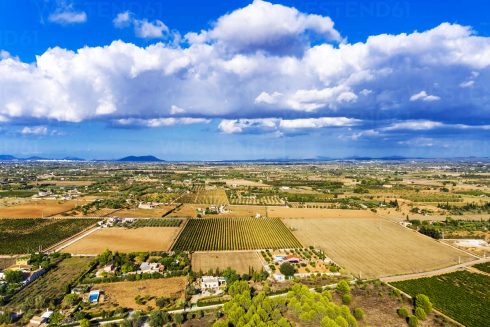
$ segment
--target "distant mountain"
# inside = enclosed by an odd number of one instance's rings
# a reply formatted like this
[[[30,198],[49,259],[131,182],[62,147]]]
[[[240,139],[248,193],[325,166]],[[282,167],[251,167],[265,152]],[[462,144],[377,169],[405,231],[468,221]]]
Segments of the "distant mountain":
[[[22,160],[34,161],[39,160],[47,160],[47,158],[45,158],[37,156],[33,156],[23,159]]]
[[[151,155],[147,155],[145,156],[128,156],[117,160],[117,161],[122,162],[160,162],[165,161]]]
[[[85,161],[85,159],[77,157],[74,157],[68,156],[63,158],[60,160],[73,161]]]
[[[11,155],[0,155],[0,161],[6,161],[17,160],[19,159]]]

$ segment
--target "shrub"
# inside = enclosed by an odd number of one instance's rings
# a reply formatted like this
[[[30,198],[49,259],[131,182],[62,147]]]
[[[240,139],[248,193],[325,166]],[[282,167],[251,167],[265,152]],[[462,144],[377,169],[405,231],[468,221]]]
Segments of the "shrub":
[[[359,308],[355,308],[353,312],[354,317],[358,320],[362,320],[364,317],[364,313],[363,309]]]
[[[420,320],[426,320],[427,315],[426,315],[425,311],[421,307],[417,307],[415,310],[415,316]]]
[[[415,300],[415,304],[416,308],[421,308],[426,312],[424,313],[429,314],[432,310],[432,304],[428,296],[427,296],[423,294],[417,294]]]
[[[412,315],[411,314],[408,318],[408,325],[411,327],[417,327],[418,325],[418,318],[416,316]]]
[[[409,315],[410,314],[408,309],[404,306],[402,307],[397,310],[398,315],[402,318],[407,318]]]
[[[347,305],[351,303],[352,301],[352,296],[349,294],[344,294],[342,297],[342,302]]]

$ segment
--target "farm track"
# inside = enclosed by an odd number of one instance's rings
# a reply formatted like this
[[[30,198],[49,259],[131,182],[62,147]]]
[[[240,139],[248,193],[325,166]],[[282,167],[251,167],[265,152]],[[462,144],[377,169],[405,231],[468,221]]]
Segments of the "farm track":
[[[432,270],[430,271],[411,274],[400,275],[396,276],[381,277],[380,280],[388,283],[389,282],[401,281],[405,280],[416,279],[424,277],[429,277],[438,275],[442,275],[448,273],[464,268],[472,266],[476,264],[490,262],[490,257],[485,259],[481,259],[463,263],[455,265],[440,269]]]

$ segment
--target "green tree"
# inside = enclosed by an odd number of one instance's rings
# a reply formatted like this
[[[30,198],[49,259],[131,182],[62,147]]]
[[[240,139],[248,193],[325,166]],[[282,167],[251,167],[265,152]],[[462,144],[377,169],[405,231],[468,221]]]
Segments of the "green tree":
[[[353,310],[353,314],[354,316],[357,320],[361,320],[363,319],[365,314],[362,308],[356,308]]]
[[[424,310],[424,309],[420,308],[422,307],[417,307],[415,310],[415,316],[420,320],[426,320],[427,315]]]
[[[406,318],[408,317],[410,313],[408,309],[404,306],[400,308],[397,311],[398,315],[402,318]]]
[[[287,262],[281,264],[280,268],[280,272],[284,275],[289,278],[290,277],[294,275],[295,271],[295,270],[294,266]]]
[[[8,270],[6,271],[5,272],[5,281],[8,283],[18,283],[24,280],[24,274],[22,271],[18,270]]]
[[[417,294],[415,300],[415,304],[416,308],[422,308],[426,314],[429,314],[431,311],[432,313],[432,304],[428,296],[423,294]]]
[[[349,294],[344,294],[342,297],[342,303],[347,305],[351,303],[352,301],[352,296]]]
[[[86,319],[82,319],[80,322],[80,327],[90,327],[90,322],[89,320],[85,318]]]
[[[419,323],[417,317],[414,315],[410,315],[408,318],[408,325],[411,327],[417,327]]]
[[[337,285],[336,289],[339,293],[344,294],[346,294],[350,292],[350,288],[349,283],[345,280],[341,280]]]

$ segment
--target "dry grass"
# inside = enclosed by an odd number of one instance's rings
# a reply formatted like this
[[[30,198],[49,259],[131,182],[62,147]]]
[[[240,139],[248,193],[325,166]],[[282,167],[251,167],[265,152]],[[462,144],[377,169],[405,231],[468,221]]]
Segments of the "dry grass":
[[[275,218],[343,218],[373,218],[377,216],[373,212],[366,210],[354,210],[332,209],[306,208],[299,208],[277,207],[267,207],[267,211],[268,217]]]
[[[0,208],[0,218],[37,218],[53,216],[53,215],[73,209],[77,205],[77,201],[73,200],[68,201],[52,200],[41,200],[37,201],[33,201],[9,207]]]
[[[97,284],[97,288],[104,291],[105,300],[116,304],[120,306],[137,310],[145,310],[150,305],[156,308],[155,299],[159,297],[164,297],[178,299],[183,299],[187,281],[187,277],[173,277],[175,278],[153,279],[135,281],[131,281]],[[138,295],[141,297],[149,296],[154,298],[145,305],[137,305],[134,298]]]
[[[153,209],[138,209],[140,208],[132,209],[127,209],[114,212],[111,216],[120,217],[149,218],[156,218],[161,217],[167,213],[175,208],[174,204],[169,206],[163,206]]]
[[[285,223],[293,229],[293,233],[306,245],[311,245],[322,248],[328,256],[357,276],[361,271],[362,277],[377,277],[413,273],[431,270],[457,264],[460,257],[461,262],[469,261],[473,257],[392,222],[382,219],[344,218],[340,219],[284,219]]]
[[[250,269],[248,269],[253,267],[254,271],[259,271],[263,268],[262,263],[257,252],[253,251],[241,251],[237,252],[196,252],[192,254],[192,267],[193,271],[206,273],[210,270],[214,271],[218,269],[222,271],[227,268],[231,268],[235,270],[240,274],[249,273]]]
[[[181,227],[146,227],[134,229],[118,228],[108,228],[100,229],[65,248],[63,252],[78,254],[98,254],[108,249],[113,251],[126,252],[161,251],[168,251],[172,243],[178,234]]]

